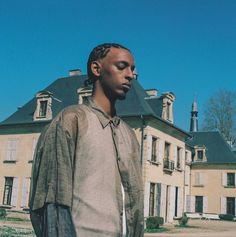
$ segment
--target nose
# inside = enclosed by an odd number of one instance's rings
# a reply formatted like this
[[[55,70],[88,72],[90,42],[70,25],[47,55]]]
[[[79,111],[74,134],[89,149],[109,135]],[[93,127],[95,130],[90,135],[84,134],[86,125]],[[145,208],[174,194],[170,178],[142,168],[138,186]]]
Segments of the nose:
[[[127,72],[126,79],[130,81],[136,78],[136,74],[130,67]]]

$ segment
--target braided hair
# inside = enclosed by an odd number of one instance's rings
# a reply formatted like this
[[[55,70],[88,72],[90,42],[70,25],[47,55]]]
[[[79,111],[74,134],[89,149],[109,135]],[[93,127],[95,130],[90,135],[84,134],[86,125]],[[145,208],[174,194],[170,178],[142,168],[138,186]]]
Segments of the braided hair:
[[[123,46],[119,44],[115,43],[105,43],[97,46],[92,50],[89,56],[87,63],[87,72],[88,78],[85,82],[86,87],[87,86],[94,83],[96,81],[96,77],[94,75],[91,70],[91,66],[92,62],[96,61],[96,60],[105,58],[108,53],[109,52],[111,48],[119,48],[128,50],[130,53],[130,50]]]

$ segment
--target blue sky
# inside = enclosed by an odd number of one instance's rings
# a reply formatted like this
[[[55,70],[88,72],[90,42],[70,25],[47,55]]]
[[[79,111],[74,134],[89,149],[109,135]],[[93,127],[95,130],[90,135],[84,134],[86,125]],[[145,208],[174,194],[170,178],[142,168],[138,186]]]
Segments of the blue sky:
[[[175,110],[175,124],[184,129],[188,130],[191,105],[195,95],[198,101],[200,125],[203,117],[204,105],[209,97],[220,88],[236,91],[236,0],[101,0],[97,1],[63,0],[43,0],[39,1],[25,0],[12,0],[6,1],[0,0],[0,67],[1,71],[0,116],[1,121],[16,111],[17,107],[22,106],[35,95],[38,91],[43,89],[59,77],[68,76],[68,70],[78,68],[85,74],[87,57],[92,48],[102,42],[118,42],[131,49],[135,58],[140,82],[144,88],[156,88],[160,92],[172,91],[176,95]]]

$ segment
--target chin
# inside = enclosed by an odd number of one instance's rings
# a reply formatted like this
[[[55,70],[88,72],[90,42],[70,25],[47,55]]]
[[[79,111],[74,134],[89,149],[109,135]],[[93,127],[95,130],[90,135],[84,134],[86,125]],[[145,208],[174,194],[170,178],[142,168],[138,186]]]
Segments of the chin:
[[[118,100],[125,100],[126,98],[126,93],[122,93],[124,94],[118,94],[117,97]]]

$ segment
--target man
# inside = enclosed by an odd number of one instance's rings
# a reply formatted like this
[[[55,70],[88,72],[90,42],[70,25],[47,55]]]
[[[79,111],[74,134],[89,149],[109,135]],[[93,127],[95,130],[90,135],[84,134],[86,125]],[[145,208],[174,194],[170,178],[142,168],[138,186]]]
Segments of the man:
[[[95,47],[89,57],[87,65],[88,79],[87,83],[93,83],[93,90],[92,97],[83,104],[71,106],[65,109],[54,119],[46,130],[41,134],[36,150],[32,173],[31,195],[30,199],[31,219],[37,236],[96,237],[116,237],[120,236],[139,237],[143,236],[143,189],[140,162],[139,146],[134,133],[125,122],[116,116],[115,103],[117,99],[124,99],[131,86],[134,75],[135,66],[133,57],[128,49],[118,44],[108,43]]]

